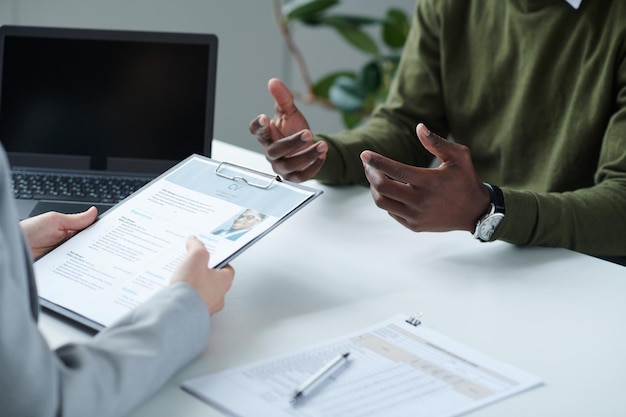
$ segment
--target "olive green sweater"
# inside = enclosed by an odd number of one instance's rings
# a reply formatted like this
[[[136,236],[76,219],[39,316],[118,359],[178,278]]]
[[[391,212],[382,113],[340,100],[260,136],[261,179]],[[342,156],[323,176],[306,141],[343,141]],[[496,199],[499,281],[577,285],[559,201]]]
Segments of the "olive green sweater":
[[[399,69],[386,104],[378,108],[366,124],[350,132],[316,136],[330,143],[327,160],[317,178],[326,183],[366,183],[359,153],[367,148],[399,161],[418,166],[428,166],[433,158],[421,145],[415,134],[416,123],[423,122],[433,131],[468,146],[480,180],[501,186],[505,195],[506,218],[493,237],[516,244],[564,247],[595,255],[626,255],[626,0],[586,0],[577,11],[562,0],[419,0]]]

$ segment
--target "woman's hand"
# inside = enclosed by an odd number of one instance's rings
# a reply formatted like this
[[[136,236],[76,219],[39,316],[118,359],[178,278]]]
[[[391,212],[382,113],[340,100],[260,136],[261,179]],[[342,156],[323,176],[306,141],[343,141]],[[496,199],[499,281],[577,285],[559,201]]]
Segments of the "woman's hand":
[[[83,212],[74,214],[64,214],[56,212],[47,212],[21,221],[20,225],[31,251],[33,258],[37,259],[44,255],[57,246],[91,224],[96,220],[98,213],[96,207],[92,207]]]

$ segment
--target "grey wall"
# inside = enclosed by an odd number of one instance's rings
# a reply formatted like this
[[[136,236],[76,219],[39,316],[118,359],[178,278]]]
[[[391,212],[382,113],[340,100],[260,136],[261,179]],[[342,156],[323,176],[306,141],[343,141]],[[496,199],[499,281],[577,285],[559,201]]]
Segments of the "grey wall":
[[[215,138],[258,151],[260,147],[248,131],[248,122],[259,113],[272,114],[273,103],[265,86],[270,77],[280,77],[296,91],[302,91],[303,82],[284,46],[274,19],[272,0],[54,0],[0,0],[0,24],[11,24],[141,30],[199,32],[215,33],[219,37],[218,76],[216,103]],[[297,28],[295,36],[314,78],[336,69],[349,69],[362,62],[365,58],[344,44],[333,32],[323,29],[316,30]],[[378,0],[344,0],[341,9],[347,12],[358,12],[367,15],[380,15],[390,4],[410,12],[414,9],[415,0],[396,0],[385,2]],[[299,102],[314,131],[334,132],[342,127],[338,114]]]

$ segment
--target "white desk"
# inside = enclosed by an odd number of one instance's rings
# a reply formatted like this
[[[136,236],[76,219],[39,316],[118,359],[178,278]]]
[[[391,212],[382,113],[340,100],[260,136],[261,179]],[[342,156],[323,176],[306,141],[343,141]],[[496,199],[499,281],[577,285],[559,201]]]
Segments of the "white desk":
[[[313,182],[309,183],[324,190],[323,195],[232,262],[237,273],[224,310],[213,317],[211,339],[206,353],[176,375],[153,399],[135,411],[132,417],[198,417],[221,416],[219,412],[181,390],[178,385],[185,379],[239,365],[357,330],[398,313],[423,312],[425,325],[481,351],[542,377],[546,385],[471,413],[476,417],[551,416],[624,416],[626,410],[626,268],[566,250],[542,248],[518,248],[501,242],[479,243],[466,232],[438,234],[409,232],[374,205],[365,187],[326,187]],[[269,166],[262,155],[215,140],[213,158],[267,170]],[[86,334],[45,314],[41,318],[41,328],[52,345],[88,338]]]

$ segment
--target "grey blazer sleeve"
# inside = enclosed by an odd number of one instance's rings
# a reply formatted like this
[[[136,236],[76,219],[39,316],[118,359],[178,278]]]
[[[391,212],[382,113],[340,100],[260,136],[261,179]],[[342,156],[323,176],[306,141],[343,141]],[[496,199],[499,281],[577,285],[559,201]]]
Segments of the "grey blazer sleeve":
[[[99,334],[87,345],[72,344],[61,347],[56,352],[53,371],[59,375],[57,386],[53,391],[57,393],[62,416],[123,416],[154,393],[177,371],[200,353],[207,346],[209,329],[209,314],[199,295],[188,285],[180,283],[166,288],[139,308]]]
[[[68,344],[53,352],[37,327],[36,319],[38,308],[29,252],[24,246],[13,197],[6,156],[0,144],[0,416],[32,417],[122,417],[160,388],[175,372],[200,353],[207,346],[209,329],[209,314],[201,298],[194,289],[183,283],[168,286],[134,311],[84,344]]]
[[[86,343],[65,345],[52,352],[39,332],[26,302],[27,294],[7,290],[4,285],[0,292],[0,352],[2,367],[0,374],[0,415],[17,417],[26,416],[88,416],[93,417],[124,416],[159,389],[175,372],[201,352],[208,340],[209,320],[208,313],[200,298],[193,289],[185,284],[176,284],[165,289],[136,310]]]

